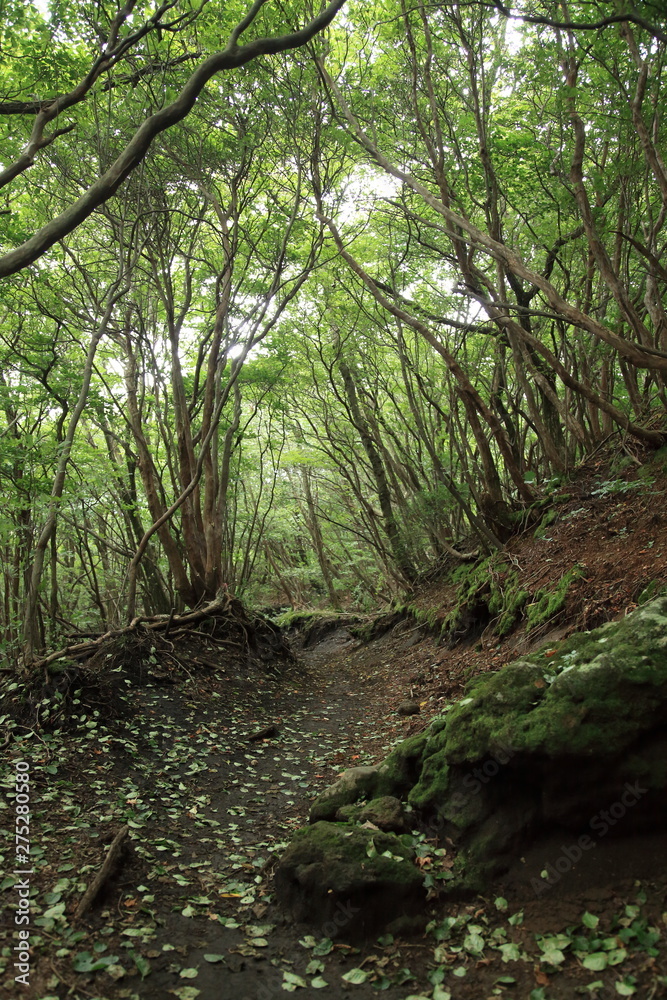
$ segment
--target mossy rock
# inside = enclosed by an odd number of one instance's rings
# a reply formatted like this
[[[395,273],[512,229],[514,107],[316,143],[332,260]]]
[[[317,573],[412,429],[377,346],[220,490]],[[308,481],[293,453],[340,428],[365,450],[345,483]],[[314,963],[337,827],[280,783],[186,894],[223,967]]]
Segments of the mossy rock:
[[[446,728],[430,734],[423,756],[422,776],[432,756],[443,752],[447,764],[478,761],[498,749],[555,757],[579,755],[615,757],[643,733],[667,720],[667,598],[660,598],[622,620],[590,632],[572,636],[555,648],[548,648],[475,681],[464,698],[449,712]]]
[[[373,797],[388,795],[400,796],[408,792],[417,779],[421,770],[422,759],[428,742],[428,732],[423,732],[410,737],[398,745],[388,756],[377,769],[377,780],[373,789]]]
[[[315,800],[311,806],[309,819],[312,824],[322,820],[333,820],[341,807],[347,806],[373,795],[378,783],[378,768],[371,766],[359,766],[348,769],[340,774],[334,783],[326,788]]]
[[[334,820],[341,808],[362,801],[366,801],[383,796],[400,796],[408,792],[419,776],[421,764],[421,758],[427,742],[427,733],[419,733],[399,744],[379,767],[362,766],[349,769],[341,773],[334,783],[323,791],[312,804],[309,817],[311,823],[323,820]]]
[[[334,818],[336,822],[354,824],[358,822],[362,811],[364,808],[365,803],[355,803],[344,805],[337,809]]]
[[[369,822],[376,826],[382,831],[398,833],[406,833],[408,829],[407,817],[402,802],[394,796],[385,795],[373,799],[362,807],[359,816],[359,823]]]
[[[318,822],[297,833],[277,866],[275,880],[277,900],[295,921],[307,923],[317,937],[337,937],[353,940],[374,935],[422,912],[426,894],[423,884],[423,876],[413,863],[415,855],[406,838],[338,823]]]
[[[470,887],[477,885],[475,878],[498,868],[503,858],[543,826],[560,825],[574,831],[585,829],[592,815],[617,801],[631,784],[642,789],[625,824],[637,830],[661,829],[667,826],[667,599],[661,597],[623,619],[588,633],[582,633],[477,679],[447,715],[433,720],[419,759],[421,773],[408,793],[408,800],[436,834],[454,838],[462,849],[462,872],[470,861]]]

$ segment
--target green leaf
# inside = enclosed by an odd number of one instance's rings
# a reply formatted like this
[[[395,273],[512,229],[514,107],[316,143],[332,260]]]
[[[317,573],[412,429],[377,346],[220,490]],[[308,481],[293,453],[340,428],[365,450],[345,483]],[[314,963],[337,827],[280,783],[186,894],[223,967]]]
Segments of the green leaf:
[[[132,954],[133,960],[141,976],[142,980],[146,978],[152,971],[150,962],[144,957],[142,955]]]
[[[501,952],[503,962],[516,961],[520,960],[520,954],[519,947],[514,943],[508,943],[497,946],[497,950]]]
[[[329,984],[325,979],[319,976],[311,980],[311,987],[317,989],[321,989],[327,987]]]
[[[582,924],[590,929],[594,929],[598,926],[599,922],[599,917],[592,914],[587,911],[583,914],[582,919]]]
[[[463,947],[468,953],[476,956],[481,955],[485,946],[485,940],[479,933],[470,933],[464,937]]]
[[[295,974],[288,971],[283,971],[283,987],[284,989],[286,984],[295,988],[299,987],[304,988],[308,985],[305,979]]]
[[[605,969],[609,963],[608,960],[608,954],[604,952],[595,952],[588,955],[582,960],[583,967],[592,971],[601,971]]]
[[[437,984],[434,989],[432,996],[432,1000],[452,1000],[452,995],[450,991],[438,984]]]
[[[342,979],[347,982],[358,984],[364,983],[368,977],[368,972],[359,968],[355,968],[342,975]]]
[[[189,986],[184,986],[168,991],[178,998],[178,1000],[195,1000],[200,995],[201,991],[197,988]]]
[[[226,960],[225,956],[221,954],[211,953],[203,955],[204,960],[212,964],[214,964],[227,961]]]
[[[179,977],[187,979],[193,979],[197,977],[199,973],[197,968],[192,967],[188,967],[190,968],[181,969],[179,973]]]
[[[553,946],[549,946],[543,953],[540,960],[553,966],[561,965],[565,960],[565,956],[561,950]]]

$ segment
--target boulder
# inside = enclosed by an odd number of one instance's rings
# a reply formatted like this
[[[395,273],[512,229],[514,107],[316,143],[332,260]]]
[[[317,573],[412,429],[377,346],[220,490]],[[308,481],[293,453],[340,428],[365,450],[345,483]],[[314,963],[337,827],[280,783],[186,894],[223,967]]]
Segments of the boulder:
[[[307,923],[315,936],[356,940],[373,936],[384,930],[398,931],[420,916],[426,896],[422,874],[413,863],[415,855],[406,838],[345,824],[320,821],[298,832],[279,862],[275,874],[276,899],[294,921]]]
[[[340,822],[354,822],[365,823],[370,822],[380,830],[388,832],[403,833],[408,832],[408,826],[404,804],[394,796],[387,795],[376,798],[365,804],[346,805],[337,810],[335,819]]]
[[[334,783],[327,788],[316,798],[311,807],[309,818],[311,824],[323,820],[333,820],[341,807],[349,805],[364,797],[375,788],[378,780],[378,768],[370,766],[357,766],[349,769],[341,773]]]
[[[314,801],[310,809],[309,820],[312,824],[322,820],[334,820],[339,809],[357,802],[387,795],[399,796],[408,792],[418,778],[421,756],[427,741],[428,733],[420,733],[402,742],[379,767],[363,766],[351,768],[341,773],[333,784],[324,790]]]
[[[539,830],[556,826],[588,834],[656,829],[667,826],[667,638],[667,598],[662,598],[592,632],[578,634],[476,680],[448,714],[434,721],[422,752],[420,776],[408,794],[408,801],[428,819],[432,830],[457,840],[468,868],[468,883],[477,888]]]

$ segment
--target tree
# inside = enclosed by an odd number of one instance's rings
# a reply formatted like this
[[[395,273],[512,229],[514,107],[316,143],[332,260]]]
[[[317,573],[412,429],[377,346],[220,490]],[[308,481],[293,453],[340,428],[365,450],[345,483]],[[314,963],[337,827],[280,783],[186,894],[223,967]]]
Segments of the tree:
[[[12,116],[35,116],[27,146],[2,173],[0,184],[8,185],[33,165],[39,153],[73,130],[73,124],[46,135],[45,129],[64,113],[84,102],[104,74],[107,78],[105,88],[110,96],[127,94],[129,87],[191,61],[185,33],[196,27],[203,12],[211,17],[210,5],[193,6],[190,0],[166,0],[136,28],[131,23],[136,12],[137,0],[129,0],[112,15],[103,8],[101,18],[92,5],[79,5],[79,11],[91,19],[87,40],[91,49],[100,49],[91,58],[88,70],[69,91],[34,100],[11,100],[0,102],[0,113]],[[264,10],[268,0],[256,0],[231,28],[225,47],[201,60],[172,100],[168,98],[169,87],[159,88],[158,103],[114,159],[74,202],[44,224],[31,236],[0,257],[0,277],[9,276],[27,267],[73,231],[112,196],[143,160],[156,137],[187,117],[206,85],[216,74],[239,68],[263,55],[277,54],[302,47],[331,23],[345,0],[334,0],[301,29],[257,38],[245,44],[238,43]],[[54,37],[63,28],[73,29],[72,10],[65,16],[63,4],[57,3],[50,23]],[[180,48],[187,47],[175,60],[170,57],[170,45],[160,45],[163,33],[169,38],[176,32]],[[123,75],[135,54],[140,59],[140,69]],[[158,39],[156,54],[145,50],[145,41]],[[15,78],[5,84],[6,88],[20,87]],[[33,25],[38,20],[31,9]],[[41,52],[43,63],[48,54]],[[21,192],[25,198],[30,188]],[[26,26],[21,15],[21,28]]]

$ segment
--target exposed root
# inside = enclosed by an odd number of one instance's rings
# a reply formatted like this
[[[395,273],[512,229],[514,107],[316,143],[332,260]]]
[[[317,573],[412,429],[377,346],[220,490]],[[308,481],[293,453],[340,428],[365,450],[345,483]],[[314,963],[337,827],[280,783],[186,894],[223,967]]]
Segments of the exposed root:
[[[177,683],[185,677],[192,680],[197,671],[215,672],[241,683],[247,683],[252,676],[277,675],[293,657],[280,629],[262,616],[250,613],[240,601],[228,596],[201,609],[184,614],[135,619],[130,625],[60,649],[32,663],[20,687],[7,683],[0,699],[4,710],[20,723],[39,729],[79,727],[83,718],[118,718],[133,711],[127,690],[140,685]]]

